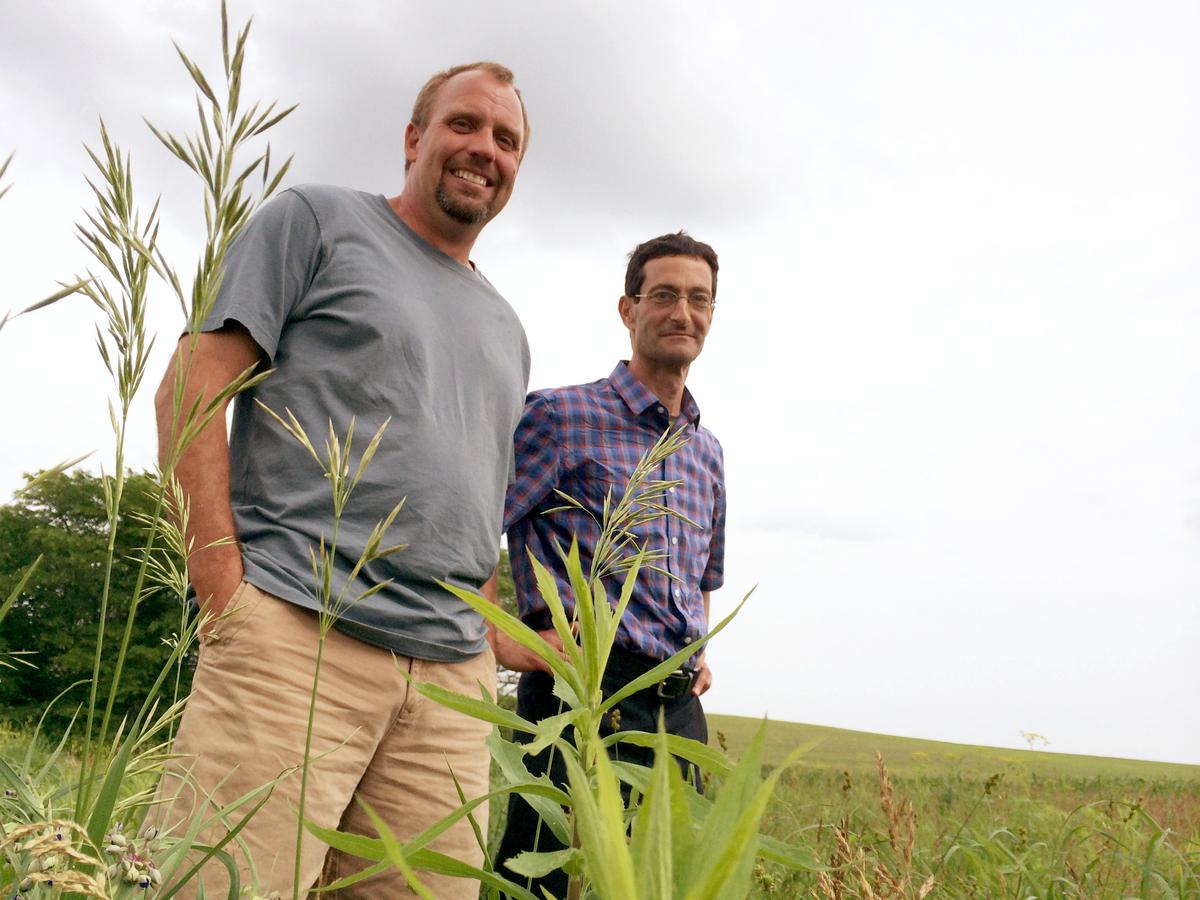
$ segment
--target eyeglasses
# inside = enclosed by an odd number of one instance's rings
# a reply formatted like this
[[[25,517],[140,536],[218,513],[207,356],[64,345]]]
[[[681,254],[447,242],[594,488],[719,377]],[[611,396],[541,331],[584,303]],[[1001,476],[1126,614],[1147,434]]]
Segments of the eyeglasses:
[[[657,307],[664,309],[674,307],[682,297],[686,299],[689,306],[693,311],[702,312],[711,311],[715,306],[715,298],[706,292],[702,291],[693,291],[685,296],[672,289],[662,288],[643,294],[633,295],[633,299],[647,299]]]

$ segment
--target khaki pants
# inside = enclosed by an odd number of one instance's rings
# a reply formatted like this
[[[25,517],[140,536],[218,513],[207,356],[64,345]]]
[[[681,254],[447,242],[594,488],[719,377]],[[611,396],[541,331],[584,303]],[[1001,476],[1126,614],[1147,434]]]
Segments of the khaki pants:
[[[488,791],[489,757],[484,741],[492,726],[451,710],[421,696],[399,674],[402,668],[414,679],[478,697],[478,681],[494,694],[495,662],[490,649],[466,663],[442,663],[397,656],[331,630],[326,638],[313,731],[313,761],[308,780],[305,817],[320,826],[372,836],[377,834],[355,797],[366,801],[403,843],[460,806],[450,770],[470,799]],[[159,789],[165,800],[157,817],[179,834],[200,794],[178,774],[189,771],[191,780],[223,806],[302,762],[318,635],[317,614],[277,599],[244,582],[231,601],[232,613],[217,626],[218,636],[202,645],[199,665],[174,748],[179,755]],[[280,780],[267,802],[241,832],[250,860],[231,843],[241,870],[242,885],[291,896],[301,773],[296,771]],[[334,851],[306,831],[301,853],[300,876],[302,894],[320,879],[326,884],[366,867],[366,861]],[[465,818],[431,843],[430,848],[480,867],[483,857],[469,822]],[[400,873],[393,869],[339,892],[339,897],[414,897]],[[417,873],[437,898],[476,898],[477,881]],[[224,866],[211,861],[202,871],[207,897],[225,897],[228,887]],[[473,814],[487,835],[487,804],[481,804]],[[178,897],[195,897],[194,879]],[[221,837],[210,832],[202,836],[211,841]],[[235,824],[244,809],[230,817]]]

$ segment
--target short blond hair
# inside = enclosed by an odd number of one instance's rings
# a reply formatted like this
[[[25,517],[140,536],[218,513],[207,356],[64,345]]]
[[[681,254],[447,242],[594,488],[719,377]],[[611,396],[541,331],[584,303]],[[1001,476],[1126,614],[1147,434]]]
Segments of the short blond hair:
[[[449,80],[460,73],[472,71],[483,71],[502,83],[512,87],[517,96],[521,108],[523,123],[523,137],[519,158],[523,159],[528,146],[531,130],[524,102],[520,91],[515,85],[513,72],[508,68],[498,63],[490,61],[480,61],[454,66],[438,73],[429,78],[417,94],[411,117],[412,124],[422,129],[428,124],[429,114],[439,89]]]

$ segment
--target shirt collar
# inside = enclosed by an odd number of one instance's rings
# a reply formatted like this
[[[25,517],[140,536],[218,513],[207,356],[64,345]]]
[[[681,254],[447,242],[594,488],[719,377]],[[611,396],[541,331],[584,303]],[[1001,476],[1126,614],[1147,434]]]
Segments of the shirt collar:
[[[628,369],[628,361],[622,360],[615,367],[610,375],[609,379],[618,394],[635,415],[640,415],[659,404],[658,398],[647,389]],[[699,427],[700,411],[689,390],[685,386],[681,406],[681,414],[695,427]]]

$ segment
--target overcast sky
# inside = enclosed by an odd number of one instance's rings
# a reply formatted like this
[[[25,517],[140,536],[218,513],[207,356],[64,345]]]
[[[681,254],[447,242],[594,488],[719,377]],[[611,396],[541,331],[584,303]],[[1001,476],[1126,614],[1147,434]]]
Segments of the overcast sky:
[[[415,91],[430,72],[462,61],[494,57],[515,69],[535,130],[512,202],[476,245],[474,259],[518,310],[531,340],[533,388],[601,378],[629,348],[616,311],[627,251],[643,239],[684,226],[721,254],[720,298],[709,340],[688,381],[709,425],[725,445],[730,506],[726,586],[713,597],[718,616],[759,585],[743,614],[712,647],[710,710],[973,743],[1022,747],[1021,729],[1047,735],[1052,750],[1200,763],[1200,255],[1200,55],[1200,7],[1191,2],[825,3],[572,2],[420,4],[239,0],[230,18],[254,17],[246,93],[302,106],[272,137],[275,155],[297,154],[289,183],[326,181],[393,195],[402,187],[402,132]],[[218,61],[217,2],[64,2],[0,6],[0,158],[16,150],[0,212],[0,312],[28,305],[87,264],[71,233],[88,199],[84,142],[96,143],[98,116],[132,153],[142,202],[163,194],[163,244],[181,273],[192,271],[202,226],[197,183],[151,139],[140,117],[177,131],[191,128],[192,93],[170,38],[215,71]],[[0,446],[0,498],[21,484],[20,474],[90,450],[111,468],[106,375],[95,356],[93,310],[78,298],[9,323],[0,336],[5,436]],[[160,342],[131,436],[132,464],[152,464],[152,394],[183,317],[161,289],[152,321]]]

